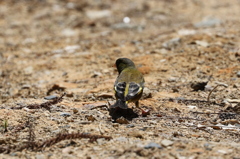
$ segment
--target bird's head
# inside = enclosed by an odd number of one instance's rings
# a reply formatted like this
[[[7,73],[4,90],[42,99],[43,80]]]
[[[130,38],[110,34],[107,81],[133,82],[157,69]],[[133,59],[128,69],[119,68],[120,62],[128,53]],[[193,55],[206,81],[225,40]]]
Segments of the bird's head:
[[[134,67],[135,69],[135,65],[130,59],[126,58],[120,58],[116,60],[116,66],[119,73],[121,73],[125,68]]]

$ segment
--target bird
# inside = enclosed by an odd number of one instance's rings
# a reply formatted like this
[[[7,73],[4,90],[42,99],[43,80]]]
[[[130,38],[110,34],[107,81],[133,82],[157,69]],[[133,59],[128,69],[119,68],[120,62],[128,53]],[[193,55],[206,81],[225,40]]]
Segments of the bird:
[[[128,103],[133,102],[137,108],[141,109],[139,106],[139,100],[141,97],[143,93],[144,85],[145,81],[143,76],[141,72],[137,69],[134,63],[134,62],[127,58],[118,58],[115,63],[116,66],[118,71],[118,76],[114,84],[114,87],[116,100],[115,104],[112,105],[111,108],[116,108],[118,107],[122,109],[128,109]]]

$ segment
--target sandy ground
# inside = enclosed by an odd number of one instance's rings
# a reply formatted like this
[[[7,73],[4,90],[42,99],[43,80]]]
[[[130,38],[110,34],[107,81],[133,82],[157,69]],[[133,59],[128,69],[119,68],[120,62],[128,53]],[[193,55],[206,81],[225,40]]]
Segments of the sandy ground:
[[[240,159],[240,47],[240,1],[234,0],[223,1],[211,0],[206,1],[194,0],[152,0],[148,1],[142,0],[31,0],[1,0],[0,5],[0,65],[0,158],[34,158],[38,159],[53,158],[133,158],[212,159]],[[143,74],[146,82],[143,98],[139,101],[141,108],[150,112],[147,116],[130,104],[129,109],[113,111],[107,108],[115,101],[113,85],[117,75],[116,68],[112,67],[118,57],[126,57],[132,59]],[[63,134],[75,134],[80,134],[80,137],[66,139],[49,145],[31,147],[31,143],[43,143]],[[95,140],[82,137],[84,135],[99,135]],[[62,100],[58,98],[65,93]],[[102,136],[110,137],[110,140]]]

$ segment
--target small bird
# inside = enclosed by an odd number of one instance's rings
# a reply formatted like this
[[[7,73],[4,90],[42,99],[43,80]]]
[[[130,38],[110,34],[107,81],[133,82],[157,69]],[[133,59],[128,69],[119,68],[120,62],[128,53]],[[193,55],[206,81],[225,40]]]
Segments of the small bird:
[[[133,102],[134,102],[137,108],[141,109],[139,106],[139,100],[141,97],[143,92],[144,86],[144,82],[145,82],[142,74],[135,66],[135,65],[130,59],[126,58],[120,58],[116,60],[116,66],[119,74],[114,84],[115,96],[117,100],[115,104],[110,107],[114,108],[118,107],[123,109],[127,109],[128,107],[128,103]]]

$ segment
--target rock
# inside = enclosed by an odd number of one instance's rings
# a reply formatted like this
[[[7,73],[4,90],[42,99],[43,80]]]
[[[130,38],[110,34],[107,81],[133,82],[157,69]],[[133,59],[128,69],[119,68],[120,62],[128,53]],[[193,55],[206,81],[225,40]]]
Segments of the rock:
[[[102,73],[100,72],[94,71],[93,75],[91,75],[91,78],[101,77],[102,75]]]
[[[196,34],[196,30],[182,29],[178,31],[178,34],[181,35],[185,36],[188,35],[192,35]]]
[[[53,100],[58,98],[59,97],[55,95],[52,95],[44,97],[45,100]]]
[[[177,78],[173,77],[168,78],[168,81],[171,82],[176,82],[177,80]]]
[[[97,139],[98,146],[99,145],[103,145],[104,144],[106,140],[104,138],[101,138]]]
[[[78,109],[74,108],[73,109],[73,113],[76,114],[78,113]]]
[[[217,25],[218,25],[222,22],[220,21],[222,20],[215,18],[208,17],[204,19],[200,22],[194,24],[194,26],[199,28],[200,27],[211,27]]]
[[[240,77],[240,71],[237,72],[237,77]]]
[[[156,143],[152,142],[148,143],[150,144],[144,146],[145,149],[150,149],[155,148],[162,149],[163,147]]]
[[[71,116],[71,114],[67,112],[63,112],[59,114],[61,115],[59,116],[67,117]]]
[[[161,141],[162,146],[167,147],[173,145],[174,142],[170,140],[165,139]]]
[[[34,70],[32,66],[28,66],[30,67],[26,67],[24,70],[25,74],[28,75],[32,74]]]
[[[72,147],[67,147],[62,149],[62,153],[66,154],[70,154],[73,153],[72,149],[74,148]]]
[[[8,92],[9,92],[9,95],[12,96],[16,95],[19,91],[16,87],[11,87]]]
[[[122,142],[127,142],[129,140],[125,137],[119,137],[114,140],[116,140]]]
[[[86,12],[86,16],[91,19],[97,19],[111,16],[111,14],[112,14],[110,10],[87,10]]]
[[[219,153],[224,154],[228,154],[233,152],[233,149],[220,149],[216,151]]]
[[[129,124],[129,122],[126,118],[122,117],[121,117],[117,119],[116,118],[116,122],[120,124]]]
[[[77,35],[77,31],[74,30],[69,28],[64,29],[61,33],[63,36],[69,37],[76,36]]]
[[[168,54],[168,50],[164,48],[160,49],[156,49],[151,51],[150,53],[155,54],[153,53],[162,54]],[[164,62],[163,60],[162,62]]]
[[[145,87],[143,91],[142,99],[143,98],[144,99],[153,97],[152,96],[152,94],[150,89],[146,87]]]
[[[22,86],[21,89],[30,89],[31,87],[32,86],[26,84]]]
[[[195,42],[196,44],[204,47],[208,47],[209,45],[209,43],[208,42],[196,40]]]
[[[194,81],[196,82],[192,82],[190,86],[191,86],[191,88],[195,91],[201,90],[202,92],[204,90],[206,85],[207,85],[208,81],[207,82],[203,81]]]
[[[132,128],[136,126],[133,124],[129,124],[125,127],[128,128]]]
[[[176,46],[180,43],[181,39],[182,38],[176,37],[178,38],[174,38],[168,41],[163,43],[162,46],[165,48],[171,48]]]
[[[205,149],[211,151],[213,149],[213,145],[208,144],[210,143],[205,143],[204,146]]]
[[[123,20],[124,23],[130,23],[131,19],[128,17],[124,17]]]
[[[143,134],[139,131],[133,131],[129,133],[128,132],[128,136],[134,137],[137,138],[143,138]]]
[[[87,120],[92,122],[96,120],[96,118],[92,115],[86,115],[85,117]]]
[[[66,46],[64,49],[65,51],[69,53],[73,53],[77,50],[81,48],[80,47],[79,45],[73,45],[69,46]]]
[[[36,154],[35,158],[38,159],[46,159],[45,155],[43,154]]]

